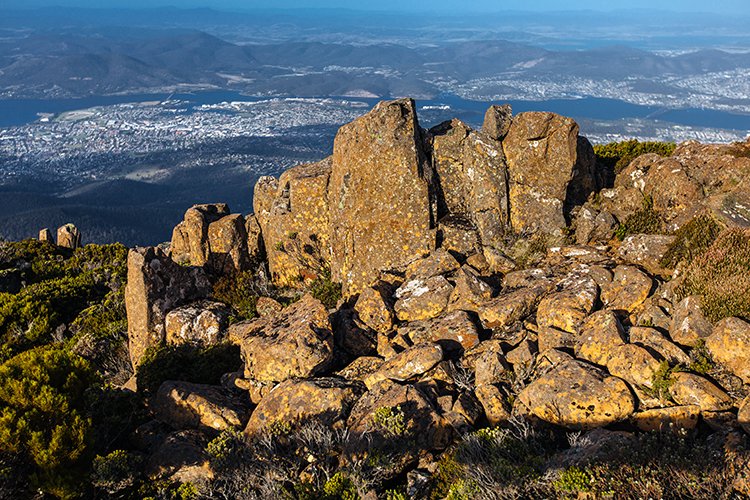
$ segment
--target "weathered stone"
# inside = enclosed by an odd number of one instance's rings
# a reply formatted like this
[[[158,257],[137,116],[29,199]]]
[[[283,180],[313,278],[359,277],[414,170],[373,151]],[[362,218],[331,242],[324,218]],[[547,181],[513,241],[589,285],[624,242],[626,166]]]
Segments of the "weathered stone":
[[[624,419],[631,415],[635,408],[635,401],[627,385],[620,379],[608,376],[600,370],[579,361],[569,361],[557,366],[524,388],[518,396],[518,401],[531,414],[544,421],[574,429],[587,429],[604,426]]]
[[[674,309],[672,316],[672,321],[670,327],[670,335],[673,341],[686,346],[695,346],[699,341],[707,339],[712,334],[712,325],[704,316],[701,309],[700,297],[696,296],[689,296],[680,301]]]
[[[129,352],[133,366],[137,368],[145,351],[150,347],[158,345],[166,340],[165,319],[167,312],[186,303],[206,297],[211,289],[210,284],[201,268],[187,268],[177,265],[158,248],[148,247],[129,250],[128,258],[127,284],[125,290],[125,301],[128,323]]]
[[[570,348],[574,348],[576,343],[576,338],[575,334],[557,329],[552,327],[540,327],[537,334],[539,352],[542,353],[550,349]]]
[[[394,309],[399,320],[406,321],[424,320],[436,317],[446,309],[454,287],[442,276],[434,276],[428,279],[416,278],[406,282],[395,292],[396,301]]]
[[[310,421],[315,421],[327,426],[341,425],[349,415],[350,409],[364,392],[364,388],[361,384],[334,378],[316,378],[304,380],[287,380],[275,387],[259,404],[253,412],[245,430],[249,434],[257,434],[279,422],[291,425],[298,425]]]
[[[39,241],[49,242],[54,244],[54,238],[52,233],[50,229],[48,228],[44,228],[39,231],[39,233],[38,237]]]
[[[245,220],[245,231],[247,235],[247,241],[246,245],[247,249],[247,255],[250,265],[256,265],[264,260],[265,260],[265,249],[263,241],[261,228],[257,218],[254,214],[249,214]]]
[[[285,286],[299,286],[301,278],[314,279],[321,268],[331,262],[330,249],[331,238],[329,205],[327,198],[332,169],[331,159],[326,159],[318,163],[299,165],[285,171],[277,181],[272,178],[260,178],[255,187],[253,203],[255,215],[261,228],[270,272],[274,283]]]
[[[523,288],[504,294],[487,302],[479,308],[478,312],[480,320],[485,328],[495,328],[500,329],[505,328],[532,315],[546,290],[537,286],[538,287]]]
[[[477,311],[481,305],[492,297],[493,293],[492,287],[482,280],[478,272],[474,270],[471,266],[465,265],[456,273],[454,280],[455,286],[449,302],[448,310],[453,311],[457,310],[472,311]]]
[[[387,283],[381,282],[377,282],[374,286],[365,288],[358,298],[354,308],[360,320],[370,328],[379,333],[387,333],[394,329],[395,314],[391,297],[391,288]]]
[[[506,374],[511,369],[503,354],[502,350],[496,349],[487,349],[478,356],[474,362],[475,380],[476,386],[489,385],[497,384],[503,382]]]
[[[578,164],[579,160],[590,162],[589,145],[587,149],[582,142],[579,149],[578,126],[572,119],[550,113],[526,112],[514,117],[511,127],[502,144],[507,161],[510,183],[509,189],[511,224],[515,232],[532,232],[561,233],[566,226],[565,211],[569,190],[575,190],[586,181],[584,174],[591,169],[591,165]],[[583,196],[582,192],[576,194],[576,198]]]
[[[656,329],[647,327],[631,327],[628,332],[629,338],[631,343],[636,344],[656,353],[663,359],[669,362],[672,366],[681,364],[686,366],[691,363],[690,357],[679,347],[668,339],[666,336]]]
[[[481,243],[478,230],[474,225],[472,221],[462,216],[447,215],[439,220],[437,234],[437,245],[441,248],[456,254],[467,256],[475,253],[481,251]]]
[[[405,276],[407,281],[417,279],[421,279],[425,280],[435,276],[449,274],[459,269],[460,265],[456,259],[445,249],[436,249],[428,256],[422,259],[416,260],[407,266]]]
[[[391,432],[380,425],[375,417],[376,411],[382,408],[386,408],[403,413],[403,420],[405,424],[403,435],[411,437],[417,446],[435,450],[445,448],[450,442],[452,435],[452,429],[437,411],[434,402],[419,388],[410,384],[402,385],[389,381],[383,381],[362,396],[352,410],[347,423],[348,429],[355,435],[361,435],[370,432],[376,445],[379,441],[385,442],[392,438]]]
[[[491,105],[485,113],[482,129],[483,133],[493,140],[502,141],[509,132],[512,121],[512,108],[510,104],[504,104],[502,105]]]
[[[711,355],[713,360],[725,366],[735,375],[741,378],[746,384],[750,384],[750,323],[737,318],[724,318],[716,324],[711,335],[706,340],[706,347]]]
[[[479,344],[479,333],[475,324],[469,314],[464,311],[454,311],[428,321],[419,321],[411,322],[399,328],[398,333],[401,338],[408,338],[410,346],[425,343],[438,343],[442,347],[446,354],[461,353]]]
[[[203,266],[209,261],[210,249],[208,238],[208,228],[210,224],[229,214],[229,207],[225,204],[205,204],[203,205],[195,205],[187,210],[182,221],[174,228],[170,248],[170,253],[173,260],[180,264],[196,266]]]
[[[511,410],[507,399],[497,386],[493,385],[485,384],[476,386],[474,393],[481,404],[488,422],[492,427],[501,425],[509,421],[511,417]]]
[[[650,388],[653,384],[653,378],[660,365],[659,361],[655,358],[644,348],[633,344],[627,344],[619,346],[612,350],[611,355],[607,361],[606,366],[611,375],[621,378],[634,386],[639,386]]]
[[[657,275],[665,275],[671,272],[667,269],[663,268],[660,261],[663,257],[674,240],[675,236],[665,235],[636,234],[626,237],[618,250],[618,256],[627,263],[640,266],[650,273]]]
[[[219,342],[228,324],[229,314],[229,309],[226,305],[216,302],[203,301],[197,303],[177,308],[166,314],[165,321],[166,343],[175,345],[186,344],[195,344],[212,345]]]
[[[75,225],[71,224],[66,224],[58,228],[57,233],[57,244],[58,246],[75,250],[81,246],[81,233]]]
[[[743,428],[746,433],[750,434],[750,396],[748,396],[740,403],[737,417],[739,425]]]
[[[309,377],[320,373],[329,366],[333,358],[333,338],[328,311],[322,303],[308,294],[276,315],[238,323],[231,326],[229,330],[229,337],[231,341],[240,345],[243,358],[245,362],[245,377],[264,382],[280,382],[293,377]]]
[[[601,299],[607,309],[634,312],[650,295],[653,285],[653,280],[634,266],[621,265],[615,268],[612,282],[606,285],[602,286],[601,295]]]
[[[483,413],[482,405],[471,392],[461,392],[456,398],[451,410],[455,414],[461,415],[468,426],[473,426],[479,419]]]
[[[678,431],[694,429],[697,425],[701,412],[701,408],[696,405],[689,405],[685,406],[677,406],[665,408],[658,408],[637,412],[631,418],[631,422],[640,430],[644,432],[652,432],[656,431],[660,432],[667,431],[678,432]]]
[[[599,295],[599,287],[593,279],[587,276],[576,273],[572,273],[557,284],[557,291],[542,299],[538,306],[536,319],[539,327],[551,327],[568,332],[573,333],[577,331],[579,325],[592,311]]]
[[[359,320],[356,311],[348,307],[341,307],[332,314],[331,318],[334,334],[334,341],[336,348],[334,351],[335,358],[334,362],[339,363],[348,361],[354,357],[375,355],[377,351],[377,337],[379,334],[370,329]]]
[[[213,272],[220,275],[246,270],[250,264],[247,244],[248,240],[246,221],[241,214],[231,214],[223,217],[208,225],[207,235],[209,249],[208,264]]]
[[[257,298],[256,305],[256,309],[258,316],[263,317],[272,316],[278,313],[283,309],[283,305],[279,302],[271,297],[266,297],[262,296]]]
[[[534,363],[536,354],[538,350],[536,344],[528,339],[525,339],[506,354],[506,361],[512,364],[515,371],[518,372],[523,372]]]
[[[576,356],[602,366],[606,366],[617,348],[625,344],[624,331],[617,317],[610,311],[598,311],[587,318],[581,328],[575,348]]]
[[[152,403],[152,407],[156,418],[176,429],[192,428],[222,430],[241,427],[245,425],[250,415],[250,406],[237,395],[220,386],[215,386],[174,381],[166,381],[160,386]]]
[[[152,479],[167,479],[174,482],[200,484],[213,478],[213,471],[210,464],[210,458],[205,449],[209,441],[204,434],[197,430],[184,430],[171,433],[160,443],[156,450],[147,460],[145,466],[145,474]]]
[[[599,212],[588,207],[584,206],[579,213],[576,219],[576,242],[580,245],[610,241],[613,237],[617,226],[617,222],[613,215],[606,211]]]
[[[641,325],[648,325],[651,327],[660,329],[669,332],[672,321],[672,318],[665,308],[654,302],[650,302],[650,298],[644,304],[642,309],[637,316],[636,324]]]
[[[363,381],[365,377],[379,370],[384,362],[384,360],[379,357],[373,356],[362,356],[357,358],[344,368],[335,374],[349,380],[356,380]]]
[[[732,406],[732,400],[723,390],[708,380],[698,375],[685,372],[672,373],[673,382],[670,388],[670,393],[675,402],[682,405],[698,405],[702,411],[721,411],[730,409]]]
[[[370,389],[380,382],[387,379],[402,382],[412,379],[427,372],[440,362],[443,358],[443,352],[441,347],[436,344],[420,344],[409,348],[388,360],[382,365],[379,370],[365,377],[364,381],[368,388]]]
[[[328,191],[331,223],[332,273],[334,281],[342,282],[344,296],[353,295],[375,280],[380,270],[396,268],[430,252],[435,246],[436,235],[433,226],[437,218],[431,200],[432,171],[428,161],[414,103],[411,98],[379,103],[371,112],[340,128],[335,138],[331,173]]]
[[[487,264],[489,272],[493,274],[505,274],[513,271],[517,268],[515,261],[496,248],[487,246],[483,248],[483,255]]]

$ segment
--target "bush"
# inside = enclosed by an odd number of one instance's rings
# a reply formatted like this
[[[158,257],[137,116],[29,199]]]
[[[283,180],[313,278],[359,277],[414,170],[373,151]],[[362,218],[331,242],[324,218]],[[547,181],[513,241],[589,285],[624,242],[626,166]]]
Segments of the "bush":
[[[702,311],[710,321],[715,322],[723,318],[734,316],[750,320],[750,229],[732,229],[724,231],[706,251],[694,259],[685,272],[683,281],[675,290],[676,300],[692,295],[701,296]]]
[[[560,477],[553,483],[553,487],[557,490],[568,492],[587,492],[590,488],[592,479],[590,474],[586,471],[579,468],[579,467],[574,466],[564,470],[560,475]]]
[[[97,456],[94,460],[93,464],[92,483],[96,488],[101,490],[110,495],[118,494],[134,486],[138,478],[143,460],[141,456],[122,450],[116,450],[105,456]]]
[[[342,297],[342,287],[340,283],[334,283],[331,279],[331,275],[330,270],[326,268],[320,272],[314,280],[308,285],[308,289],[312,296],[322,302],[326,308],[330,309],[335,308],[338,302]]]
[[[662,258],[660,264],[666,268],[675,268],[679,263],[684,262],[688,264],[696,257],[705,251],[716,239],[719,235],[722,229],[720,225],[714,218],[709,215],[701,215],[694,218],[677,230],[674,234],[675,238]]]
[[[377,408],[373,416],[373,422],[375,426],[383,431],[387,434],[392,436],[399,437],[404,436],[407,432],[407,428],[404,414],[399,406],[393,407],[383,407]]]
[[[640,210],[628,216],[624,222],[620,224],[615,233],[615,236],[622,241],[626,236],[634,234],[658,234],[662,233],[664,224],[661,215],[653,208],[653,200],[650,196],[646,196],[643,201],[643,205]]]
[[[665,157],[672,155],[676,147],[675,143],[667,142],[640,142],[634,139],[621,142],[615,142],[603,145],[595,145],[594,150],[597,162],[601,168],[612,171],[617,174],[621,173],[636,157],[649,153],[655,153]]]
[[[189,345],[171,346],[161,346],[147,350],[137,371],[138,390],[146,395],[154,394],[164,381],[172,380],[215,385],[219,384],[223,374],[235,371],[242,363],[238,346],[230,344],[220,344],[212,346],[202,347]]]
[[[226,275],[221,277],[214,286],[213,291],[213,298],[230,306],[233,312],[233,316],[232,321],[250,319],[257,316],[256,304],[261,291],[258,281],[254,274],[250,272],[241,272],[233,275]]]

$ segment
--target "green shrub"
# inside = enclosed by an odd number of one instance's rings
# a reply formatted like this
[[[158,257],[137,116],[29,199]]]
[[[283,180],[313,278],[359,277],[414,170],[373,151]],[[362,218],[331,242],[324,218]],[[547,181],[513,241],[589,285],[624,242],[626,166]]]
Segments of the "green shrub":
[[[700,295],[702,309],[707,318],[714,323],[725,317],[735,316],[750,320],[750,229],[733,229],[724,231],[706,251],[694,259],[685,272],[683,281],[675,290],[676,300],[692,295]]]
[[[709,215],[701,215],[694,218],[679,229],[674,234],[675,238],[662,258],[660,262],[663,267],[668,268],[675,268],[679,263],[684,262],[688,264],[696,257],[705,251],[716,239],[719,235],[722,229],[720,225],[714,218]]]
[[[618,239],[623,240],[626,236],[634,234],[659,234],[663,232],[664,223],[660,214],[653,208],[653,200],[650,196],[646,196],[643,201],[643,205],[641,209],[627,217],[625,221],[618,226],[615,235]]]
[[[256,307],[258,296],[254,273],[248,272],[241,272],[236,274],[223,276],[216,283],[213,288],[213,298],[230,306],[233,311],[234,320],[241,320],[254,318],[257,314]]]
[[[116,450],[104,456],[97,456],[93,462],[92,483],[96,488],[101,490],[110,495],[117,494],[134,486],[138,478],[143,460],[141,456],[122,450]]]
[[[324,484],[323,491],[327,498],[345,500],[359,500],[360,497],[357,491],[356,485],[349,475],[343,472],[337,472]]]
[[[714,369],[714,363],[710,354],[705,344],[705,340],[700,339],[693,348],[690,353],[690,359],[691,361],[687,368],[689,370],[698,374],[707,375]]]
[[[31,272],[24,276],[29,284],[63,276],[66,270],[63,261],[73,253],[68,249],[62,248],[48,242],[43,242],[31,239],[15,242],[6,242],[0,243],[0,269],[11,269],[23,262],[28,263],[31,267]]]
[[[322,302],[327,309],[335,308],[338,302],[342,297],[342,287],[340,283],[332,282],[330,270],[326,268],[320,272],[316,278],[308,285],[308,289],[312,296]]]
[[[671,367],[667,361],[661,361],[659,366],[652,376],[652,385],[650,390],[648,390],[653,396],[661,400],[671,400],[671,388],[674,383],[672,375],[674,368]]]
[[[634,139],[626,141],[593,146],[597,162],[601,168],[612,170],[616,173],[620,173],[636,158],[641,155],[649,153],[654,153],[664,156],[671,156],[676,148],[676,144],[669,142],[640,142]]]
[[[373,416],[373,422],[376,427],[390,435],[399,437],[404,436],[407,432],[407,427],[404,414],[398,405],[394,407],[383,407],[377,408]]]
[[[559,478],[553,482],[553,487],[557,490],[568,492],[586,492],[590,490],[592,479],[590,474],[586,471],[579,468],[579,467],[574,466],[566,469],[561,473]]]
[[[173,380],[215,385],[219,384],[223,374],[235,371],[242,363],[238,346],[230,344],[221,344],[207,347],[187,345],[173,346],[162,346],[148,349],[137,371],[138,390],[146,395],[154,394],[165,380]]]

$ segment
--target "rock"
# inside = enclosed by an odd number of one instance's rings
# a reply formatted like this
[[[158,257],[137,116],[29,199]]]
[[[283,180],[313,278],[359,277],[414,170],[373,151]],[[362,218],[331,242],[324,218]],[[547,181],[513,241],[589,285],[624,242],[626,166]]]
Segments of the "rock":
[[[502,350],[498,349],[487,349],[477,357],[474,363],[475,379],[475,383],[477,387],[485,385],[491,385],[498,384],[506,380],[505,374],[511,369],[503,354]]]
[[[202,268],[186,268],[175,263],[158,248],[148,247],[129,250],[128,258],[127,284],[125,290],[125,302],[128,324],[129,352],[134,369],[138,366],[143,355],[149,347],[158,345],[166,340],[165,319],[167,312],[192,301],[206,297],[212,288]]]
[[[202,267],[208,263],[210,252],[208,237],[208,228],[211,223],[217,221],[231,212],[226,204],[204,204],[202,205],[195,205],[187,210],[182,221],[174,228],[170,248],[170,253],[173,260],[180,264]]]
[[[435,234],[433,223],[437,218],[432,207],[431,186],[433,182],[431,170],[413,100],[402,99],[380,103],[369,113],[340,128],[335,138],[330,181],[328,189],[331,225],[332,275],[334,281],[342,282],[344,296],[353,296],[375,280],[380,270],[396,268],[430,252],[435,246]]]
[[[504,294],[487,302],[479,308],[478,314],[484,328],[501,329],[505,328],[532,315],[542,297],[546,290],[542,287],[537,286],[529,288],[523,288]]]
[[[249,405],[223,387],[174,381],[165,381],[159,388],[153,401],[152,406],[156,418],[176,429],[194,428],[199,429],[212,429],[220,431],[231,428],[238,428],[245,425],[250,415]]]
[[[642,411],[635,413],[631,418],[631,422],[640,430],[644,432],[657,432],[669,431],[676,432],[694,429],[697,425],[701,412],[701,408],[696,405],[689,405],[685,406],[677,406],[666,408],[659,408]]]
[[[482,280],[478,272],[474,270],[471,266],[465,265],[458,270],[454,279],[455,287],[450,298],[449,303],[448,310],[453,311],[459,310],[476,312],[484,302],[488,301],[493,296],[493,291],[492,287]]]
[[[494,385],[485,384],[476,386],[474,393],[484,409],[484,413],[490,425],[494,427],[508,422],[511,418],[511,411],[507,399],[501,391]]]
[[[348,417],[350,409],[364,392],[364,388],[361,384],[334,378],[316,378],[304,380],[287,380],[276,386],[259,404],[253,412],[245,430],[249,434],[258,434],[280,422],[291,425],[299,425],[311,421],[316,421],[327,427],[341,425]]]
[[[731,317],[723,319],[717,323],[710,336],[706,340],[706,346],[713,360],[723,365],[735,375],[741,378],[745,384],[750,384],[750,323],[738,318]]]
[[[571,349],[575,347],[576,341],[576,337],[574,334],[551,327],[540,327],[537,334],[539,352],[542,353],[551,349]]]
[[[384,362],[384,360],[379,357],[373,356],[362,356],[357,358],[344,368],[335,374],[349,380],[354,380],[363,381],[365,377],[375,372],[380,369]]]
[[[572,429],[588,429],[604,426],[627,418],[634,412],[636,402],[627,385],[619,378],[607,376],[604,372],[579,361],[569,361],[555,367],[524,388],[518,396],[518,402],[525,407],[528,412],[541,420]]]
[[[671,272],[663,267],[660,262],[663,257],[674,240],[675,236],[663,235],[636,234],[626,237],[618,250],[618,256],[627,263],[640,266],[650,273],[665,276]]]
[[[633,344],[627,344],[616,347],[612,350],[606,365],[608,370],[611,375],[621,378],[634,386],[651,388],[653,384],[653,378],[660,365],[659,361],[644,348]]]
[[[550,113],[529,112],[516,115],[502,145],[508,163],[511,224],[516,233],[540,232],[559,234],[567,227],[565,212],[569,190],[578,190],[576,184],[588,183],[586,179],[578,177],[577,172],[589,172],[591,165],[579,164],[579,160],[589,162],[591,156],[582,143],[579,149],[578,126],[572,119]]]
[[[44,228],[39,231],[39,233],[38,237],[39,241],[43,241],[48,242],[53,244],[55,243],[53,235],[50,229],[48,228]]]
[[[509,257],[499,250],[492,247],[483,247],[483,255],[488,267],[488,271],[494,274],[505,274],[514,271],[517,267],[515,262]]]
[[[428,343],[436,343],[440,345],[446,354],[460,354],[479,344],[479,333],[475,324],[469,314],[464,311],[454,311],[428,321],[417,321],[411,322],[399,328],[398,333],[401,338],[407,338],[409,345],[414,345]]]
[[[542,299],[537,309],[537,324],[540,328],[549,327],[572,333],[576,332],[580,324],[592,311],[599,296],[599,287],[593,279],[587,276],[574,273],[569,275],[557,284],[557,291]]]
[[[509,132],[512,121],[512,108],[510,104],[494,105],[489,107],[485,114],[482,129],[483,133],[493,140],[502,141]]]
[[[471,221],[463,216],[455,216],[449,215],[439,219],[437,234],[437,245],[441,248],[450,252],[466,256],[477,253],[481,250],[481,243],[478,230]]]
[[[392,301],[390,297],[391,293],[391,288],[386,282],[378,282],[374,286],[365,288],[358,298],[354,308],[360,320],[370,328],[379,333],[388,333],[394,329],[395,314]]]
[[[328,189],[333,167],[330,158],[317,163],[299,165],[285,171],[278,180],[262,176],[255,187],[253,203],[254,212],[260,226],[271,275],[274,283],[284,286],[300,286],[300,277],[314,279],[321,268],[329,264],[331,260],[330,251],[331,234]]]
[[[427,372],[440,362],[443,358],[443,352],[441,347],[436,344],[420,344],[409,348],[388,360],[375,372],[365,377],[364,382],[369,390],[379,382],[388,379],[401,382],[407,381]]]
[[[446,250],[440,248],[435,250],[428,256],[422,259],[416,260],[407,266],[405,276],[407,281],[418,279],[426,280],[436,276],[449,274],[459,269],[460,265],[456,259]]]
[[[209,440],[198,430],[184,430],[171,433],[162,441],[156,450],[148,459],[145,466],[145,472],[151,479],[168,479],[174,482],[200,484],[214,478],[210,463],[210,458],[205,449]]]
[[[621,311],[634,312],[640,305],[644,303],[649,296],[653,287],[653,280],[634,266],[620,265],[615,268],[612,282],[606,285],[602,286],[601,295],[601,300],[608,309]]]
[[[81,246],[81,233],[75,225],[69,223],[58,228],[57,233],[57,244],[58,246],[75,250]]]
[[[341,307],[332,314],[331,318],[334,334],[334,342],[336,347],[334,351],[335,358],[334,363],[348,362],[352,358],[374,355],[377,351],[377,338],[378,334],[362,324],[354,310],[348,307]]]
[[[670,327],[670,335],[672,340],[682,345],[694,347],[699,342],[708,338],[712,332],[712,326],[702,313],[699,296],[690,296],[685,298],[677,304],[673,311],[672,320]]]
[[[447,306],[454,287],[442,276],[435,276],[427,279],[416,278],[406,282],[395,292],[396,301],[394,309],[399,320],[406,321],[412,321],[429,319],[437,317]]]
[[[738,414],[737,416],[739,425],[743,428],[746,433],[750,434],[750,396],[747,396],[741,403],[739,406]]]
[[[691,362],[690,357],[679,347],[670,341],[666,336],[656,329],[647,327],[631,327],[628,332],[631,343],[638,345],[658,354],[660,358],[668,361],[670,365],[683,365],[688,366]]]
[[[393,413],[403,413],[404,428],[400,438],[412,438],[415,446],[433,450],[444,449],[451,441],[452,431],[449,425],[438,412],[434,404],[426,394],[416,386],[410,384],[400,385],[390,381],[383,381],[362,396],[352,410],[347,423],[348,430],[355,435],[369,434],[372,438],[372,446],[392,440],[392,432],[381,424],[375,417],[377,409],[390,409]],[[416,448],[410,451],[417,452]]]
[[[250,214],[245,219],[245,231],[247,235],[247,241],[246,245],[247,249],[247,255],[249,262],[249,266],[257,265],[266,259],[265,248],[262,236],[262,231],[257,218],[254,214]]]
[[[617,227],[617,221],[612,214],[606,211],[599,212],[585,206],[583,206],[576,219],[576,227],[575,238],[577,244],[582,245],[608,241],[613,238]]]
[[[333,358],[333,336],[328,311],[320,301],[308,294],[276,315],[233,324],[229,330],[229,339],[240,346],[245,365],[245,377],[263,382],[279,382],[295,377],[309,377],[319,374],[329,366]]]
[[[166,335],[165,339],[168,344],[178,345],[185,344],[194,344],[213,345],[219,343],[225,330],[228,325],[229,309],[226,305],[217,302],[204,301],[180,307],[169,312],[165,318],[165,329]]]
[[[610,311],[599,311],[586,318],[581,328],[575,347],[576,356],[580,358],[605,367],[618,347],[625,345],[624,331],[617,317]]]
[[[698,405],[702,411],[721,411],[730,409],[732,406],[732,400],[724,391],[708,380],[700,376],[691,373],[683,372],[672,373],[673,382],[670,388],[670,393],[675,402],[681,405]]]
[[[438,213],[441,218],[446,215],[467,220],[477,229],[482,246],[494,246],[502,244],[502,238],[508,229],[509,213],[507,195],[507,171],[501,144],[484,135],[472,130],[460,120],[455,119],[430,129],[432,140],[432,160],[440,187],[438,194]]]
[[[506,361],[512,364],[516,373],[523,373],[535,362],[535,356],[538,351],[537,347],[534,342],[527,339],[524,339],[506,355]]]
[[[272,316],[278,313],[283,309],[283,305],[279,302],[271,297],[266,297],[262,296],[258,298],[256,304],[256,310],[259,317],[265,317]]]
[[[248,269],[250,263],[247,244],[248,240],[246,221],[241,214],[231,214],[223,217],[216,221],[209,224],[207,232],[208,244],[210,252],[207,263],[215,274],[219,275],[242,271]]]

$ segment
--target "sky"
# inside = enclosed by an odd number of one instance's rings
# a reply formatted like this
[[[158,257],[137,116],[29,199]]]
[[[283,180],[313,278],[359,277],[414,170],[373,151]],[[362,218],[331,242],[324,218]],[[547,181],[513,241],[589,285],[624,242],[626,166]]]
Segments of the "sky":
[[[0,0],[0,7],[24,8],[56,5],[74,7],[149,7],[168,6],[191,7],[209,7],[224,10],[233,10],[259,8],[343,8],[358,10],[384,10],[401,11],[438,10],[448,13],[456,11],[465,12],[501,11],[505,10],[534,11],[644,9],[654,9],[681,12],[704,12],[741,14],[745,15],[750,14],[750,0],[716,0],[709,2],[702,0],[569,0],[535,0],[531,3],[527,0],[465,0],[461,2],[454,0],[327,0]]]

